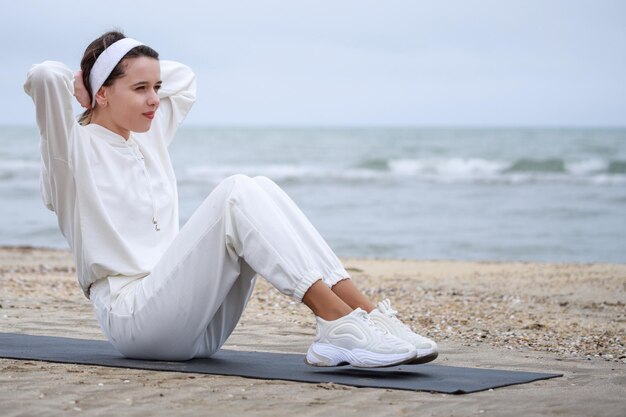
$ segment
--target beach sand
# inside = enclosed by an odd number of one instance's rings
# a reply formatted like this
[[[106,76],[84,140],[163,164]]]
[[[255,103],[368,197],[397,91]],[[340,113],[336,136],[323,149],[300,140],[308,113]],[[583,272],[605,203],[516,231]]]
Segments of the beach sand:
[[[358,286],[375,300],[390,297],[401,318],[415,329],[437,340],[442,351],[435,364],[563,373],[565,377],[466,395],[451,395],[393,390],[348,387],[334,384],[311,384],[217,376],[147,371],[0,359],[0,416],[56,415],[248,415],[252,416],[415,415],[423,416],[508,415],[624,416],[626,402],[626,265],[376,260],[343,259]],[[0,248],[0,331],[104,340],[89,303],[77,285],[72,259],[67,251],[22,248]],[[314,320],[306,308],[283,296],[261,279],[237,328],[225,348],[304,353],[314,334]]]

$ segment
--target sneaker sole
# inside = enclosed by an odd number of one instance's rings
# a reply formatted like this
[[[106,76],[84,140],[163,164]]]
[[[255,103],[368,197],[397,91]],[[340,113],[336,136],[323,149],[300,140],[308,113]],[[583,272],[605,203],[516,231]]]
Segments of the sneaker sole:
[[[438,357],[438,352],[436,351],[422,356],[418,353],[418,354],[419,355],[410,361],[406,363],[408,364],[422,364],[430,362],[434,360]]]
[[[305,363],[312,366],[321,367],[333,367],[346,365],[350,365],[361,368],[367,368],[388,367],[408,363],[416,359],[416,353],[396,354],[378,354],[370,351],[359,349],[350,350],[329,344],[318,343],[314,343],[309,349],[305,358]]]

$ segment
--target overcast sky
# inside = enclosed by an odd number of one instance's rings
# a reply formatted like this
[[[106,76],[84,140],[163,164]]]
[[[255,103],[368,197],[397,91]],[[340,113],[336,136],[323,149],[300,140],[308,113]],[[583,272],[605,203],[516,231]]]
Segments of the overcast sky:
[[[59,60],[76,69],[86,45],[106,30],[117,28],[158,50],[163,58],[184,62],[194,69],[198,77],[198,100],[187,122],[193,125],[370,125],[457,126],[626,126],[626,1],[589,0],[373,1],[362,0],[268,1],[113,0],[101,1],[36,0],[2,1],[0,44],[2,59],[0,70],[0,124],[33,124],[33,105],[21,89],[29,65],[48,59]]]

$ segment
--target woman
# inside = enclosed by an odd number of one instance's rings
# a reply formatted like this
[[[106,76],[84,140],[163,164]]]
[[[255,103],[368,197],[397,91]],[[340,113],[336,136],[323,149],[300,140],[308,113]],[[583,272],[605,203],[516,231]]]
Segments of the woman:
[[[335,366],[348,363],[362,368],[428,362],[437,356],[437,344],[412,332],[397,319],[388,301],[373,305],[354,285],[337,257],[293,202],[269,178],[234,175],[218,185],[179,232],[176,182],[167,147],[195,100],[195,75],[184,65],[158,59],[158,54],[151,48],[118,32],[107,32],[88,46],[81,62],[81,71],[74,74],[64,64],[49,61],[35,66],[28,73],[25,90],[35,102],[37,123],[40,129],[42,165],[41,185],[44,204],[57,215],[59,226],[74,255],[79,283],[94,307],[100,325],[114,347],[126,357],[168,360],[181,360],[210,356],[220,348],[236,325],[251,294],[257,272],[283,293],[305,303],[316,316],[317,334],[306,355],[306,363],[316,366]],[[77,123],[72,113],[72,94],[86,110]]]

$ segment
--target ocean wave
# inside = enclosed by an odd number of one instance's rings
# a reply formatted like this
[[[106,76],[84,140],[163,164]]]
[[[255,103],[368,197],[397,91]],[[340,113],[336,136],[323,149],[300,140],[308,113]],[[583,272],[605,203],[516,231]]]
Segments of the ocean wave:
[[[449,183],[499,183],[514,184],[537,183],[582,183],[603,185],[626,184],[626,161],[617,159],[609,160],[595,158],[582,160],[542,159],[493,160],[480,158],[374,158],[355,163],[348,167],[307,164],[224,164],[187,166],[177,170],[179,181],[184,184],[203,183],[216,183],[233,174],[244,174],[252,176],[263,175],[280,182],[302,182],[329,181],[343,183],[382,181],[415,181]],[[30,160],[0,160],[0,182],[6,185],[38,180],[39,170],[39,162]]]
[[[542,172],[563,173],[567,172],[565,161],[558,159],[542,159],[538,160],[532,159],[522,159],[514,162],[506,171],[509,172]]]
[[[626,161],[617,160],[615,161],[611,161],[608,166],[606,171],[610,174],[626,174]]]
[[[593,159],[573,161],[558,159],[522,159],[510,161],[475,158],[424,158],[418,159],[398,158],[396,159],[369,159],[349,167],[308,165],[304,164],[240,165],[207,165],[187,167],[179,178],[183,182],[210,182],[214,183],[231,175],[240,173],[252,176],[263,175],[278,181],[300,182],[313,181],[367,182],[374,181],[401,181],[405,180],[448,183],[504,183],[511,184],[567,182],[580,183],[590,183],[602,185],[622,184],[626,183],[626,161]]]
[[[38,176],[40,169],[40,165],[39,161],[26,160],[20,159],[13,159],[9,160],[0,160],[0,180],[6,181],[7,180],[11,180],[15,178],[23,178],[32,177],[33,175]]]
[[[445,159],[431,158],[424,159],[398,159],[389,161],[389,170],[393,175],[403,176],[433,178],[461,179],[468,178],[494,178],[501,174],[507,167],[506,162],[489,160],[477,158],[449,158]]]
[[[348,181],[371,180],[380,178],[380,175],[375,171],[359,168],[343,170],[335,168],[304,165],[282,164],[284,165],[232,165],[200,166],[190,167],[186,168],[182,174],[178,176],[180,182],[216,182],[234,174],[243,174],[251,176],[265,176],[277,181],[328,180],[341,180]]]

